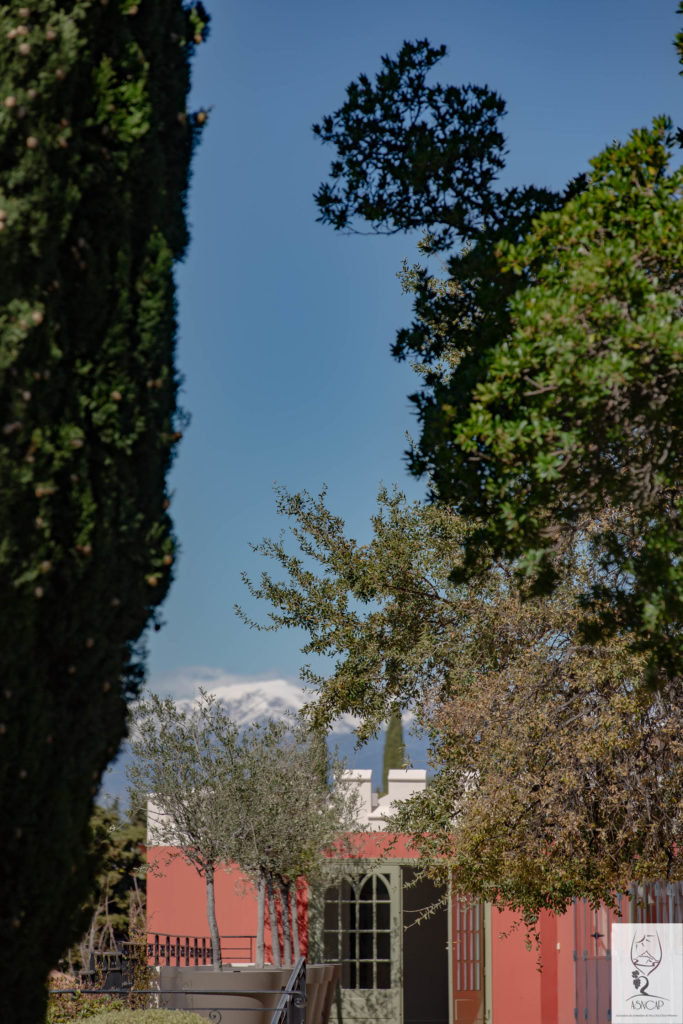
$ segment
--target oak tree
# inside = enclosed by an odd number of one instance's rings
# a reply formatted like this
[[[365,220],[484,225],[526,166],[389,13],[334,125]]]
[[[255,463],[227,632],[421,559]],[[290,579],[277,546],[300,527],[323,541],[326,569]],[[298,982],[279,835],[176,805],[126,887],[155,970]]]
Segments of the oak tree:
[[[454,581],[452,570],[463,562],[465,542],[476,527],[444,506],[408,505],[400,494],[381,491],[369,543],[361,545],[346,534],[343,521],[326,507],[324,498],[279,491],[278,504],[290,534],[256,547],[276,565],[248,585],[269,606],[267,628],[299,627],[308,634],[303,653],[335,660],[329,672],[305,668],[302,677],[318,691],[306,710],[313,721],[327,726],[340,714],[357,714],[361,741],[376,732],[387,718],[409,708],[429,739],[433,780],[428,788],[405,803],[395,818],[396,829],[409,833],[421,856],[422,869],[453,885],[454,891],[520,910],[531,921],[544,907],[561,911],[576,897],[609,902],[633,881],[683,877],[680,822],[683,799],[681,680],[671,677],[654,691],[643,685],[646,656],[632,650],[628,635],[618,633],[588,644],[580,629],[583,614],[576,597],[593,578],[611,586],[610,571],[595,565],[590,539],[604,524],[585,519],[578,534],[557,557],[558,584],[551,596],[537,597],[521,585],[514,565],[496,558],[475,584]]]

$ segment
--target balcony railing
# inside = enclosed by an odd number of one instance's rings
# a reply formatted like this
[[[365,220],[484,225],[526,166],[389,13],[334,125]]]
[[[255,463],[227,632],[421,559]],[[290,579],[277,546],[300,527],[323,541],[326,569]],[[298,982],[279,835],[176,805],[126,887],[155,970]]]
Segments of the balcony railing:
[[[148,964],[156,966],[206,966],[212,963],[211,939],[204,936],[182,936],[159,933],[147,933],[147,948]],[[228,935],[220,936],[221,958],[222,963],[253,963],[255,959],[256,935]]]

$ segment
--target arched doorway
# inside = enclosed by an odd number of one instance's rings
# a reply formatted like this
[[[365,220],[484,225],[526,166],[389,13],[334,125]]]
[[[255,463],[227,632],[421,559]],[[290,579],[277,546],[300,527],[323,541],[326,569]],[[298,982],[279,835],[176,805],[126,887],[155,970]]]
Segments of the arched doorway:
[[[401,975],[402,947],[400,868],[394,864],[356,874],[349,874],[325,891],[323,914],[323,946],[324,960],[342,963],[341,990],[341,1016],[345,1024],[354,1021],[383,1021],[400,1024],[403,1016]]]

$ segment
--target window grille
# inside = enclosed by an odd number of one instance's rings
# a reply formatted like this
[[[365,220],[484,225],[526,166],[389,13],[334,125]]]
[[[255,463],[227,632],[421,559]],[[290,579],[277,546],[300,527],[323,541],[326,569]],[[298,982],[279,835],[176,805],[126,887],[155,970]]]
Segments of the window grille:
[[[342,962],[341,984],[343,989],[391,989],[391,961],[392,947],[391,924],[391,900],[388,877],[380,873],[372,873],[359,879],[345,878],[339,884],[328,888],[325,895],[323,933],[325,961]]]

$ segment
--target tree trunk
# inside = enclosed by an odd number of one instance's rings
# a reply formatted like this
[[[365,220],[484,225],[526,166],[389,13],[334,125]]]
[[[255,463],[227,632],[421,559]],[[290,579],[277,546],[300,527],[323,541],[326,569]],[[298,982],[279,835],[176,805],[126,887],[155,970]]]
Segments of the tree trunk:
[[[263,968],[264,964],[264,949],[265,913],[266,891],[266,880],[264,872],[259,872],[258,881],[258,895],[257,926],[256,949],[256,968]]]
[[[291,918],[294,962],[298,961],[301,955],[301,950],[299,937],[298,920],[297,895],[297,890],[296,881],[290,888]]]
[[[99,901],[97,905],[93,911],[88,931],[79,944],[79,952],[83,970],[89,970],[91,957],[95,949],[95,933],[97,917],[101,912],[102,907]]]
[[[290,885],[280,880],[279,886],[282,917],[283,941],[284,964],[289,967],[292,962],[292,953],[289,906],[289,893]]]
[[[210,930],[212,947],[212,962],[215,970],[222,970],[222,965],[219,932],[216,918],[215,907],[214,876],[214,872],[213,868],[208,868],[205,873],[207,898],[207,916]]]
[[[267,893],[270,923],[272,952],[273,962],[274,966],[281,966],[280,942],[272,879],[268,876],[267,883]]]
[[[107,882],[105,896],[105,911],[106,929],[109,935],[110,949],[116,949],[116,939],[110,915],[110,889],[109,880],[107,877]],[[103,928],[102,935],[100,941],[100,948],[102,949],[104,944],[103,942],[105,933]]]

